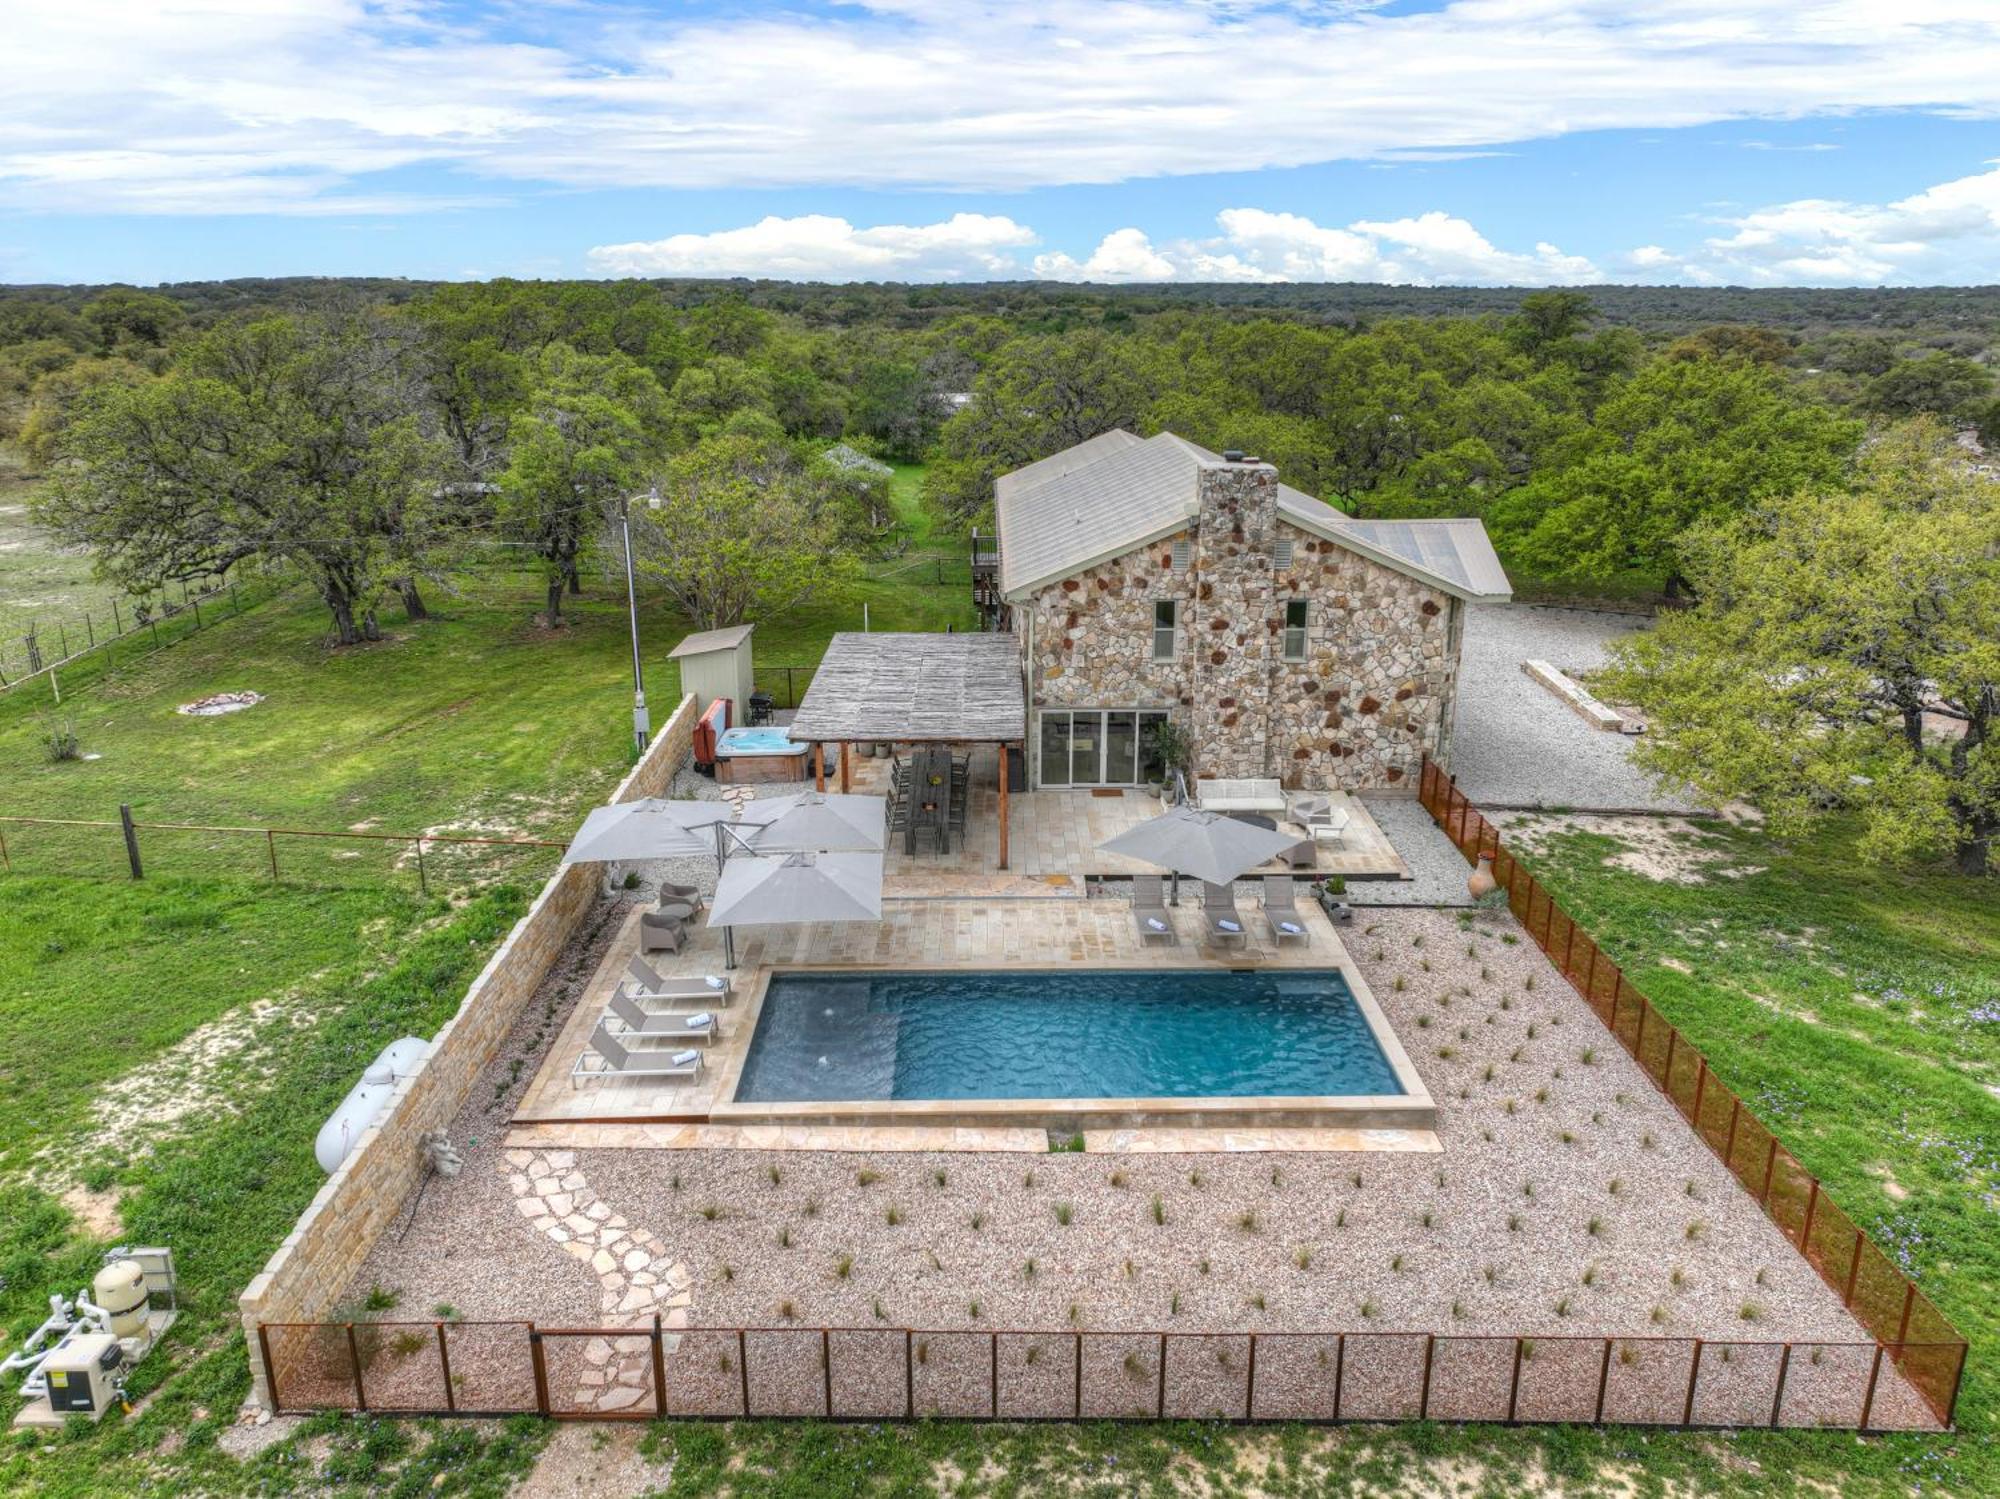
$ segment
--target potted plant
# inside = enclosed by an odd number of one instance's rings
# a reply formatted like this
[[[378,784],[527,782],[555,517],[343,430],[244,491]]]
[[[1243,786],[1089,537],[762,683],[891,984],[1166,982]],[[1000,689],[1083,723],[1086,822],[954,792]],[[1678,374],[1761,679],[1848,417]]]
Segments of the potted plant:
[[[1325,913],[1332,921],[1345,923],[1352,920],[1352,907],[1344,900],[1345,890],[1345,878],[1336,874],[1327,877],[1316,886],[1316,896]]]
[[[1163,797],[1175,771],[1185,772],[1190,758],[1190,746],[1185,730],[1174,719],[1162,719],[1150,731],[1151,749],[1162,767],[1159,777],[1149,777],[1147,785],[1155,794]]]

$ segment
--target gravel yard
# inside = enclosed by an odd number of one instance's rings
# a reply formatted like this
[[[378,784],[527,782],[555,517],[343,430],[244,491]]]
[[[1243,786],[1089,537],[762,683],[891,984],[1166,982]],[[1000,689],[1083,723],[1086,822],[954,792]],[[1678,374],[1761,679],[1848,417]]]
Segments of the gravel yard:
[[[1123,1369],[1139,1394],[1152,1386],[1156,1343],[1131,1332],[1532,1334],[1554,1411],[1560,1394],[1572,1336],[1672,1339],[1622,1349],[1613,1383],[1630,1403],[1663,1398],[1647,1381],[1683,1386],[1693,1337],[1711,1343],[1703,1401],[1770,1385],[1764,1342],[1864,1342],[1860,1328],[1538,953],[1505,914],[1387,909],[1360,913],[1345,939],[1438,1103],[1443,1154],[964,1155],[713,1150],[500,1151],[489,1099],[456,1132],[480,1137],[459,1180],[434,1183],[407,1238],[385,1238],[353,1289],[392,1289],[406,1310],[448,1304],[466,1318],[530,1317],[548,1324],[592,1324],[627,1288],[610,1255],[594,1270],[540,1232],[515,1199],[561,1184],[578,1206],[663,1249],[646,1280],[671,1257],[692,1302],[668,1320],[691,1327],[681,1356],[719,1380],[714,1403],[735,1399],[726,1344],[700,1327],[933,1328],[922,1373],[931,1408],[950,1411],[985,1375],[959,1363],[1012,1358],[1009,1400],[1031,1400],[1029,1367],[1082,1355],[1017,1339],[995,1352],[987,1329],[1079,1330],[1104,1334],[1077,1346]],[[1374,1397],[1393,1406],[1417,1338],[1349,1339],[1352,1416]],[[1850,1419],[1852,1350],[1812,1355],[1797,1419]],[[1331,1339],[1269,1339],[1259,1399],[1285,1399],[1284,1359],[1307,1381]],[[1171,1349],[1213,1346],[1214,1367],[1174,1371],[1175,1390],[1201,1408],[1203,1380],[1228,1385],[1246,1352],[1220,1337]],[[1457,1375],[1440,1368],[1438,1394],[1491,1381],[1477,1362],[1512,1344],[1452,1344]],[[776,1345],[753,1357],[775,1392],[793,1365]],[[1059,1406],[1074,1371],[1049,1365],[1047,1401]],[[1909,1399],[1899,1381],[1884,1378],[1887,1400]],[[1717,1421],[1750,1416],[1704,1405]]]
[[[1610,641],[1645,627],[1642,617],[1521,605],[1472,605],[1466,622],[1452,752],[1459,787],[1474,801],[1489,806],[1555,806],[1579,809],[1695,810],[1699,803],[1663,793],[1629,761],[1625,737],[1593,728],[1522,671],[1523,661],[1542,658],[1573,675],[1603,666]]]

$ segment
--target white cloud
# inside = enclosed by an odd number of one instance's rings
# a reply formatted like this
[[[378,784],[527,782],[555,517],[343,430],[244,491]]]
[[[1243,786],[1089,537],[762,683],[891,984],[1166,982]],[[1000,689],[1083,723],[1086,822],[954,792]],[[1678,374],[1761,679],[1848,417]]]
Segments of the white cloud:
[[[1746,284],[1904,284],[1989,282],[2000,278],[2000,163],[1987,171],[1949,181],[1885,205],[1825,199],[1803,199],[1716,217],[1718,226],[1734,232],[1712,235],[1694,250],[1647,263],[1673,267],[1681,280]]]
[[[768,216],[754,225],[709,233],[683,233],[652,241],[599,246],[588,252],[592,267],[609,274],[635,276],[757,276],[801,280],[944,280],[1017,274],[1016,262],[1005,252],[1035,243],[1034,232],[1007,217],[960,213],[945,221],[921,226],[885,225],[859,230],[845,218],[817,215],[788,218]]]
[[[1437,11],[1391,15],[1341,0],[873,0],[773,11],[593,5],[468,7],[432,0],[10,0],[0,38],[0,206],[39,211],[284,212],[346,197],[341,212],[460,197],[463,179],[572,188],[927,187],[998,190],[1288,166],[1338,159],[1434,159],[1578,131],[1804,117],[1898,108],[2000,117],[2000,6],[1983,0],[1687,0],[1456,0]]]
[[[1541,243],[1529,254],[1498,249],[1465,220],[1438,211],[1389,222],[1360,221],[1344,228],[1324,226],[1300,215],[1234,207],[1217,215],[1218,237],[1156,245],[1138,228],[1124,228],[1109,234],[1082,263],[1061,252],[1035,257],[1035,273],[1051,279],[1087,281],[1359,281],[1423,285],[1584,283],[1604,279],[1592,262]]]

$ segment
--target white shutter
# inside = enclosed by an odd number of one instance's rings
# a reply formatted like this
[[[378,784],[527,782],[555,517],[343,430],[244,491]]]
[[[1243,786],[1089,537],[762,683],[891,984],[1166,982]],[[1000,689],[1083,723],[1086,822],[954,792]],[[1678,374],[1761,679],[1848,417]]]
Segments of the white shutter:
[[[1191,557],[1191,542],[1185,537],[1173,540],[1171,551],[1171,566],[1173,571],[1184,572],[1189,568]]]
[[[1271,560],[1275,570],[1289,570],[1293,564],[1293,542],[1289,539],[1275,539],[1271,547]]]

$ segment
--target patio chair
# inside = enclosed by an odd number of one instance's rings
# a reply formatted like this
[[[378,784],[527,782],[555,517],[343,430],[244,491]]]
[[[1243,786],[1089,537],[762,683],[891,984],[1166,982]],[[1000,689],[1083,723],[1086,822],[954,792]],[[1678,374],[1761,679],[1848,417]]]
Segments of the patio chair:
[[[638,1002],[700,1000],[726,1008],[734,997],[733,983],[725,975],[700,975],[688,977],[668,977],[661,974],[642,957],[634,955],[626,969],[627,989]]]
[[[601,1021],[588,1040],[586,1049],[572,1066],[572,1088],[580,1081],[615,1077],[693,1079],[702,1071],[702,1053],[689,1047],[664,1056],[657,1050],[627,1050]]]
[[[1344,843],[1344,834],[1352,816],[1346,808],[1334,808],[1330,797],[1321,795],[1294,798],[1289,809],[1292,820],[1304,827],[1314,840],[1339,844]]]
[[[1158,875],[1139,875],[1133,877],[1131,883],[1131,914],[1142,945],[1156,941],[1172,946],[1179,943],[1165,904],[1164,880]]]
[[[1310,946],[1310,933],[1298,916],[1294,881],[1290,875],[1264,877],[1262,881],[1262,913],[1275,945],[1291,939]]]
[[[1234,902],[1233,887],[1203,880],[1203,914],[1210,940],[1218,944],[1232,940],[1240,942],[1247,949],[1249,943],[1248,932]]]
[[[639,942],[641,955],[657,952],[680,953],[688,941],[688,933],[682,918],[653,911],[644,911],[640,919]]]
[[[687,907],[690,915],[703,910],[705,902],[700,887],[693,885],[687,885],[661,880],[658,885],[658,909],[664,911],[676,904]]]
[[[625,1041],[662,1039],[711,1041],[716,1037],[718,1025],[714,1014],[705,1010],[691,1014],[660,1013],[643,1009],[621,986],[611,996],[605,1026]]]

